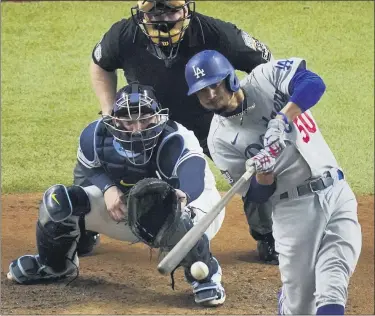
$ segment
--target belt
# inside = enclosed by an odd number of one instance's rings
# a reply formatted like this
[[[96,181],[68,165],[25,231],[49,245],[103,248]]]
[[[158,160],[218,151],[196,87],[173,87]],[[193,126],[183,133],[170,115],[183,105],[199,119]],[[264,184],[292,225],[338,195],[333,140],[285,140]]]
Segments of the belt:
[[[303,185],[297,186],[297,192],[298,196],[302,196],[311,193],[323,190],[329,187],[334,184],[334,179],[332,176],[331,172],[327,171],[328,172],[325,172],[323,177],[313,180]],[[289,193],[287,192],[283,192],[279,197],[280,200],[289,198]],[[344,175],[342,171],[341,170],[337,170],[338,180],[340,180],[344,179]]]

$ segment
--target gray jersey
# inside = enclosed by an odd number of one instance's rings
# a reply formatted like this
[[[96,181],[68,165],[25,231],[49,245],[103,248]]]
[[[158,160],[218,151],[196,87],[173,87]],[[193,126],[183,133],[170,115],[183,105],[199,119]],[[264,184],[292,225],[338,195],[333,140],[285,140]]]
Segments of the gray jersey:
[[[240,82],[245,95],[244,110],[240,113],[230,117],[215,115],[212,121],[208,141],[208,145],[214,162],[231,184],[238,180],[245,171],[245,161],[258,153],[263,147],[263,138],[267,128],[268,121],[276,116],[276,113],[286,105],[290,97],[289,84],[297,69],[306,67],[306,62],[299,58],[291,58],[287,60],[276,60],[258,66],[246,77]],[[322,175],[324,171],[332,167],[338,167],[337,162],[319,130],[310,110],[302,114],[292,123],[286,137],[291,143],[283,152],[276,163],[275,171],[278,181],[277,189],[275,194],[279,194],[295,187],[311,177],[317,177]],[[248,190],[248,184],[240,193],[244,196]]]

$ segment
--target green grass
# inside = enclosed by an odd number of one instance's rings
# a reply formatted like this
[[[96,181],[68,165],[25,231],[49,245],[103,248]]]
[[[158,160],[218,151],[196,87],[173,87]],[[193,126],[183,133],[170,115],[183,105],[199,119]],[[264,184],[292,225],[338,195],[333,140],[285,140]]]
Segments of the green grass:
[[[92,48],[110,26],[124,16],[129,16],[130,2],[46,2],[24,3],[2,3],[1,56],[2,111],[1,116],[2,148],[2,192],[42,191],[54,183],[71,184],[79,133],[86,124],[97,117],[99,106],[90,86],[88,68]],[[197,7],[200,12],[233,22],[269,45],[276,58],[296,56],[305,58],[309,67],[323,77],[327,86],[326,94],[313,112],[326,139],[347,174],[350,183],[356,193],[373,193],[374,139],[374,34],[373,2],[315,2],[310,1],[292,2],[219,2],[197,1]],[[229,188],[215,169],[220,190]]]

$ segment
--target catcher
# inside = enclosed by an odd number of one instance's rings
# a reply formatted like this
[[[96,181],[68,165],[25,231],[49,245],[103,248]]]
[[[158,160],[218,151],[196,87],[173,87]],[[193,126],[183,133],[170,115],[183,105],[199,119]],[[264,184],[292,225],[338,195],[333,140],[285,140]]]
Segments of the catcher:
[[[203,151],[193,133],[174,121],[169,120],[168,109],[162,109],[150,86],[132,84],[124,87],[117,92],[113,112],[90,124],[81,133],[78,152],[78,161],[92,185],[87,187],[54,185],[45,192],[40,206],[36,232],[38,255],[25,255],[10,263],[8,278],[22,284],[30,284],[47,279],[59,279],[77,272],[79,265],[77,253],[77,241],[80,235],[79,223],[84,223],[86,229],[96,231],[114,239],[132,242],[142,242],[151,247],[159,249],[161,254],[169,251],[184,235],[221,197],[215,186],[215,179],[203,155]],[[210,241],[221,227],[225,213],[224,208],[206,233],[180,264],[184,269],[186,279],[192,286],[196,303],[209,306],[223,305],[226,297],[224,289],[221,283],[221,267],[210,251]],[[209,275],[203,280],[195,280],[190,273],[190,266],[197,261],[203,261],[209,268]]]

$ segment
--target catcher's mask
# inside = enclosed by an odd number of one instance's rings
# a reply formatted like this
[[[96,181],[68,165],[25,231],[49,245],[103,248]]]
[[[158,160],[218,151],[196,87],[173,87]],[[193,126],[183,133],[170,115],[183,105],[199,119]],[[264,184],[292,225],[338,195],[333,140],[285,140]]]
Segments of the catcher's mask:
[[[154,55],[158,58],[164,60],[173,60],[177,55],[180,43],[195,11],[195,2],[188,0],[139,0],[136,7],[132,7],[131,12],[133,19],[150,41],[152,45]]]
[[[144,165],[148,163],[158,142],[158,139],[164,129],[165,125],[169,118],[169,109],[162,109],[154,94],[152,87],[138,84],[132,84],[124,87],[117,92],[112,114],[103,116],[103,122],[106,126],[107,130],[112,134],[115,139],[115,148],[117,143],[121,151],[130,162],[135,165]]]

